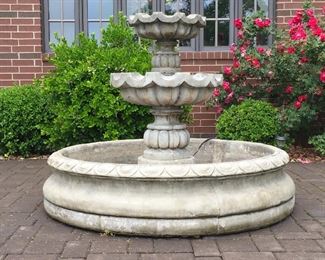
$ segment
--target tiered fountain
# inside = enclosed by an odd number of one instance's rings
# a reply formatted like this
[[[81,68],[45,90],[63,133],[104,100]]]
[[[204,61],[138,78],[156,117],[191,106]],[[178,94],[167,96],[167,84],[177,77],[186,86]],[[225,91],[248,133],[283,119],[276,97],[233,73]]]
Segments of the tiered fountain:
[[[201,145],[205,139],[191,139],[185,125],[179,122],[180,105],[195,104],[207,100],[211,95],[213,88],[221,84],[223,76],[215,74],[193,74],[180,72],[180,57],[175,48],[178,40],[187,40],[195,37],[206,22],[204,17],[194,14],[187,16],[181,12],[170,16],[160,13],[138,14],[129,18],[129,23],[140,37],[156,40],[156,49],[152,60],[153,70],[143,75],[136,73],[115,73],[111,75],[111,83],[113,87],[119,88],[124,99],[132,103],[151,106],[155,121],[148,125],[143,140],[130,140],[103,142],[77,145],[65,148],[52,154],[48,161],[53,173],[44,185],[44,206],[49,215],[63,222],[80,227],[101,231],[109,231],[115,233],[158,236],[223,234],[258,228],[277,222],[289,215],[293,209],[295,188],[293,181],[283,170],[288,161],[288,155],[280,149],[264,144],[236,141],[211,140]]]

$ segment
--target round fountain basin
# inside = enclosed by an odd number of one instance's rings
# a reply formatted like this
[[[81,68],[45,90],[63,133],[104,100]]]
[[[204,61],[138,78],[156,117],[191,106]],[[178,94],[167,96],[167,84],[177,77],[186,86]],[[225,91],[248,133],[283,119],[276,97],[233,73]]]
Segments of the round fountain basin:
[[[288,155],[280,149],[263,144],[237,141],[211,140],[198,149],[204,139],[192,139],[187,149],[194,155],[196,163],[183,165],[174,164],[137,164],[137,160],[146,148],[142,140],[115,141],[84,144],[68,147],[53,153],[48,160],[52,174],[45,183],[43,188],[45,209],[52,217],[68,224],[88,229],[124,234],[159,236],[191,236],[230,233],[259,228],[278,222],[290,214],[294,205],[295,186],[292,180],[283,169],[288,162]]]

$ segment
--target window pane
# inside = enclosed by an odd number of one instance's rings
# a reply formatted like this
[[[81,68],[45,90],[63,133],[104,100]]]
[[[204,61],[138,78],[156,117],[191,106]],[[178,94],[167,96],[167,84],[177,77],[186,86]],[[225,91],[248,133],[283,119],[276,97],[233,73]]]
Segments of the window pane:
[[[49,0],[49,19],[55,19],[60,20],[61,18],[61,0]]]
[[[60,37],[62,35],[61,24],[60,22],[50,22],[49,25],[50,42],[51,43],[55,43],[58,41],[55,38],[54,34],[57,33],[58,33]]]
[[[219,21],[218,24],[218,46],[229,46],[229,21]]]
[[[165,0],[165,13],[169,15],[171,15],[175,13],[176,12],[183,12],[187,15],[189,15],[191,12],[191,0]]]
[[[93,34],[94,34],[96,39],[99,39],[101,35],[101,27],[100,22],[89,22],[88,25],[88,32],[89,36]]]
[[[114,9],[114,0],[103,0],[102,3],[102,17],[100,18],[105,19],[110,19],[108,18],[114,15],[113,11],[114,13],[113,7]]]
[[[264,34],[261,33],[257,34],[256,40],[256,44],[259,45],[267,45],[268,43],[268,38],[267,34]]]
[[[152,0],[127,0],[127,15],[131,15],[137,13],[152,13]]]
[[[254,11],[254,0],[243,0],[243,8],[242,6],[243,12],[243,16],[250,16]]]
[[[257,10],[263,10],[266,16],[268,16],[268,0],[257,0]]]
[[[63,19],[74,19],[74,0],[63,0]]]
[[[215,11],[216,7],[215,4],[215,0],[204,0],[204,4],[203,2],[204,8],[204,16],[206,16],[208,18],[215,18]]]
[[[215,21],[207,21],[206,28],[205,26],[204,33],[204,46],[215,46]]]
[[[88,3],[88,19],[100,19],[101,17],[100,13],[101,9],[101,0],[89,0]]]
[[[230,17],[229,4],[229,0],[218,0],[218,18],[227,18],[225,17],[229,18]]]
[[[68,43],[72,43],[74,41],[75,35],[75,23],[71,22],[64,22],[63,24],[64,36],[66,39]]]

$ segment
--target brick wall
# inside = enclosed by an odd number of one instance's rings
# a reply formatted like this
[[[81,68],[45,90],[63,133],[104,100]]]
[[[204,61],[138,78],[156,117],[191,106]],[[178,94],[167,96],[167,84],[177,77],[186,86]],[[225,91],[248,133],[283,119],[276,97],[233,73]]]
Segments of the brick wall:
[[[5,86],[11,86],[15,84],[23,85],[30,82],[34,79],[47,72],[51,69],[51,65],[43,61],[41,29],[41,0],[0,0],[0,87]],[[224,66],[231,63],[231,58],[229,52],[181,52],[182,64],[182,70],[190,72],[210,72],[215,73],[221,72]],[[189,128],[193,136],[200,137],[210,136],[214,134],[215,116],[213,109],[208,109],[203,105],[198,105],[193,107],[193,123]],[[277,22],[280,26],[284,26],[294,14],[296,10],[302,7],[303,0],[277,0],[276,8]],[[314,4],[320,12],[321,7],[325,5],[325,0],[313,0]]]
[[[10,86],[16,84],[20,85],[31,82],[33,79],[38,77],[48,71],[48,65],[43,63],[42,58],[41,22],[40,0],[0,0],[0,86]]]

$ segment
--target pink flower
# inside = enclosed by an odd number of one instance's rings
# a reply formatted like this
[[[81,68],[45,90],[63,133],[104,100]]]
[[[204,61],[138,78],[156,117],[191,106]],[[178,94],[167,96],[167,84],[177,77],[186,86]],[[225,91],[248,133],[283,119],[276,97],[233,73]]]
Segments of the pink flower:
[[[230,52],[233,53],[237,50],[237,47],[234,42],[233,44],[231,44],[230,48]]]
[[[285,47],[284,44],[278,44],[277,46],[277,50],[279,53],[283,53],[285,51]]]
[[[234,69],[235,68],[239,68],[240,66],[240,62],[236,59],[234,59],[233,64]]]
[[[257,18],[254,20],[254,24],[259,28],[263,28],[264,27],[264,23],[262,19],[261,18]]]
[[[321,35],[323,32],[323,30],[319,27],[318,26],[316,27],[311,28],[312,32],[314,36],[321,36]]]
[[[312,9],[308,9],[307,8],[306,13],[309,17],[313,17],[314,15],[314,11]]]
[[[308,96],[306,94],[304,95],[297,96],[299,97],[297,98],[300,103],[301,103],[307,100]]]
[[[320,76],[320,81],[323,83],[325,83],[325,68],[321,71]]]
[[[240,49],[240,53],[242,54],[246,54],[246,48],[243,46],[241,46]]]
[[[311,28],[319,27],[318,26],[318,21],[315,17],[311,17],[308,22],[307,25]]]
[[[271,87],[269,87],[264,90],[268,93],[271,93],[273,90],[273,88]]]
[[[308,62],[310,60],[306,57],[301,57],[303,58],[300,58],[299,64],[303,64]]]
[[[325,6],[323,6],[322,9],[322,14],[325,14]]]
[[[260,61],[259,60],[255,58],[255,59],[252,60],[252,66],[255,68],[260,68],[261,66]]]
[[[242,29],[243,28],[243,24],[241,19],[235,19],[234,24],[237,29]]]
[[[325,42],[325,33],[324,32],[320,34],[320,40],[323,42]]]
[[[296,29],[292,31],[291,35],[291,39],[294,40],[298,41],[299,40],[304,40],[308,37],[307,36],[306,32],[302,26],[299,26],[295,28]]]
[[[302,18],[303,14],[304,14],[304,11],[302,10],[297,10],[296,12],[296,16]]]
[[[296,109],[300,109],[301,107],[301,102],[297,101],[296,102],[295,100],[294,105]]]
[[[224,81],[222,86],[224,90],[228,93],[232,92],[230,85],[230,83],[226,81]]]
[[[224,67],[224,74],[227,75],[231,75],[232,73],[232,68],[228,66]]]
[[[237,36],[239,39],[243,39],[244,38],[244,34],[242,30],[240,30],[237,32]]]
[[[243,96],[239,96],[237,100],[239,103],[243,101],[244,101],[245,97]]]
[[[224,102],[226,103],[224,104],[228,104],[232,102],[233,100],[234,92],[233,91],[229,93]]]
[[[289,85],[285,88],[284,93],[289,94],[291,94],[293,91],[293,86]]]
[[[287,51],[289,54],[294,54],[296,51],[297,50],[293,47],[289,47],[288,46]]]
[[[213,91],[213,95],[214,97],[218,97],[220,94],[220,90],[217,88],[216,87]]]
[[[217,105],[215,108],[215,111],[217,115],[220,115],[223,111],[223,107],[221,105]]]
[[[264,54],[265,50],[264,48],[260,47],[257,48],[258,53],[263,54]]]
[[[298,17],[296,16],[294,17],[290,20],[288,22],[289,26],[293,27],[292,26],[300,25],[302,21],[301,17]]]
[[[271,24],[271,20],[268,18],[266,18],[263,22],[263,27],[269,27]]]

